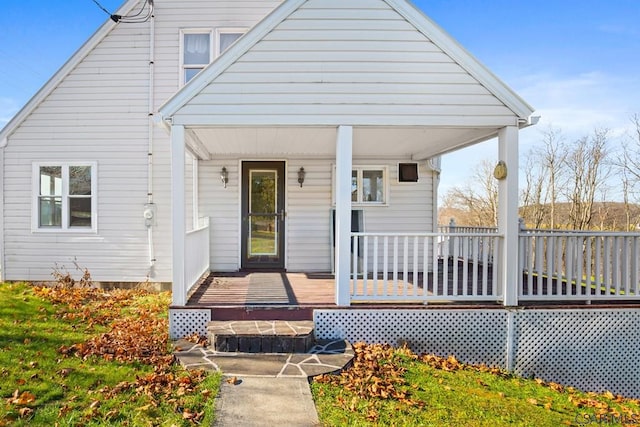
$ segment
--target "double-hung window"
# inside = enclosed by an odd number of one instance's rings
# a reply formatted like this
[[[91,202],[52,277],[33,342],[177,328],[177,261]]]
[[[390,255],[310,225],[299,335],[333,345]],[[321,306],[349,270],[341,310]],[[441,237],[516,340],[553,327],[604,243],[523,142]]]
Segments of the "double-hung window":
[[[212,30],[186,30],[182,32],[182,84],[186,84],[190,80],[210,63],[212,59]]]
[[[247,29],[235,28],[216,29],[216,57],[221,55],[224,52],[238,39],[245,34],[246,30]]]
[[[181,81],[182,85],[187,83],[210,63],[213,59],[221,54],[246,32],[246,29],[231,28],[233,29],[219,29],[215,31],[215,41],[213,31],[209,29],[199,29],[182,30],[181,35],[181,66],[182,70]]]
[[[96,163],[90,163],[78,162],[76,163],[34,163],[33,168],[33,191],[34,195],[33,210],[33,229],[39,231],[93,231],[97,230],[96,205]]]

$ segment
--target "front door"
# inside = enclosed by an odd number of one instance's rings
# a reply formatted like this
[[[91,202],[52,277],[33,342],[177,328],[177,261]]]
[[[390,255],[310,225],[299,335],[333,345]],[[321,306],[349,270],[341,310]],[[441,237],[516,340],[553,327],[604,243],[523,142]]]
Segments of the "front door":
[[[285,189],[284,174],[285,166],[284,162],[252,162],[242,162],[242,242],[241,246],[242,258],[242,269],[251,270],[257,269],[266,270],[284,270],[284,239],[285,221],[284,200]]]

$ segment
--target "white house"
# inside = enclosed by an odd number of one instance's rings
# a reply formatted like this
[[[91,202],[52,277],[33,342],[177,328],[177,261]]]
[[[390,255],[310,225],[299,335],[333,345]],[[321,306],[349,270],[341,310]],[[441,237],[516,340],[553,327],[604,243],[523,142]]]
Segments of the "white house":
[[[636,305],[617,305],[640,300],[640,235],[519,230],[518,221],[518,130],[531,124],[533,109],[417,8],[403,0],[129,0],[68,61],[0,132],[0,280],[50,281],[54,264],[70,266],[75,259],[99,282],[164,282],[173,285],[172,335],[202,330],[213,309],[189,305],[189,293],[206,273],[248,271],[335,272],[333,307],[313,311],[318,336],[389,342],[399,338],[424,351],[458,355],[461,360],[486,363],[592,390],[606,389],[639,397],[640,311]],[[495,175],[500,184],[498,229],[441,232],[436,225],[439,155],[496,137],[499,145]],[[355,303],[413,302],[409,310],[371,309]],[[494,303],[493,307],[453,305],[432,309],[424,304],[439,301]],[[582,304],[577,306],[512,308],[527,301]]]
[[[116,13],[123,18],[107,21],[0,132],[2,204],[0,211],[0,256],[2,280],[48,280],[54,263],[68,265],[74,258],[100,282],[174,282],[175,304],[185,303],[186,290],[204,270],[231,271],[266,268],[293,271],[336,271],[337,281],[348,280],[351,209],[358,211],[361,232],[435,232],[439,155],[498,135],[502,160],[517,170],[518,128],[528,125],[532,109],[425,15],[405,0],[173,1],[129,0]],[[516,173],[503,180],[504,199],[517,193]],[[503,218],[515,217],[515,199],[503,205]],[[143,9],[138,18],[126,18]],[[336,297],[346,303],[345,293]]]

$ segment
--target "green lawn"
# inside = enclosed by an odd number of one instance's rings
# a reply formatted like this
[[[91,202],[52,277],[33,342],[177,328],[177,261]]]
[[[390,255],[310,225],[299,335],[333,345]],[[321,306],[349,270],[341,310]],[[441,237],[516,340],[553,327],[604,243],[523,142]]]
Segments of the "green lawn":
[[[600,395],[583,393],[572,388],[533,379],[522,379],[496,369],[466,366],[452,358],[446,359],[429,356],[418,357],[405,349],[392,349],[388,347],[358,345],[354,366],[340,376],[322,376],[312,383],[312,390],[322,425],[367,426],[526,426],[607,425],[640,424],[640,407],[638,401],[615,396],[610,393]]]
[[[172,363],[167,337],[167,309],[170,299],[168,294],[151,294],[139,291],[114,291],[107,293],[95,290],[39,289],[19,284],[0,284],[0,396],[3,400],[0,406],[0,426],[105,426],[118,425],[129,426],[210,424],[213,418],[213,399],[219,387],[220,375],[209,375],[199,372],[190,373]]]

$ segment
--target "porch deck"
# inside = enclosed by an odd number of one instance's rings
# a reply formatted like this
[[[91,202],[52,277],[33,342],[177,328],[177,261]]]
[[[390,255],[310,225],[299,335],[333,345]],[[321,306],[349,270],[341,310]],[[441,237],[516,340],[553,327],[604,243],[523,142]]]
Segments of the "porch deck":
[[[314,309],[336,308],[334,276],[330,273],[254,272],[239,273],[212,273],[205,278],[188,300],[187,307],[216,309],[217,315],[213,317],[221,319],[231,316],[237,319],[237,310],[254,310],[265,309],[273,313],[275,309],[297,310],[299,315],[291,317],[311,318]],[[443,279],[441,273],[434,284],[433,274],[429,273],[426,279],[427,293],[423,302],[418,302],[414,299],[395,299],[382,304],[373,298],[369,301],[365,299],[353,302],[351,307],[355,309],[360,308],[377,309],[410,308],[454,308],[461,309],[470,308],[481,309],[502,307],[501,301],[460,301],[454,295],[464,295],[466,278],[467,294],[471,292],[471,274],[463,275],[461,262],[458,267],[457,286],[454,286],[452,276],[448,277],[448,294],[452,296],[451,300],[428,300],[435,285],[442,295]],[[553,308],[586,308],[639,307],[640,301],[601,300],[596,302],[570,300],[538,301],[520,301],[520,307]],[[424,295],[424,277],[420,273],[417,278],[417,289],[411,274],[406,281],[399,280],[400,286],[406,286],[406,293],[412,295]],[[357,295],[375,294],[383,285],[383,280],[379,279],[376,286],[372,286],[373,280],[369,277],[366,292],[364,282],[361,277],[357,282]],[[561,287],[560,294],[575,294],[575,290],[567,290],[576,286],[564,283]],[[488,292],[492,293],[492,279],[488,278]],[[528,274],[524,273],[523,281],[526,287]],[[393,282],[389,280],[386,286],[390,286]]]

